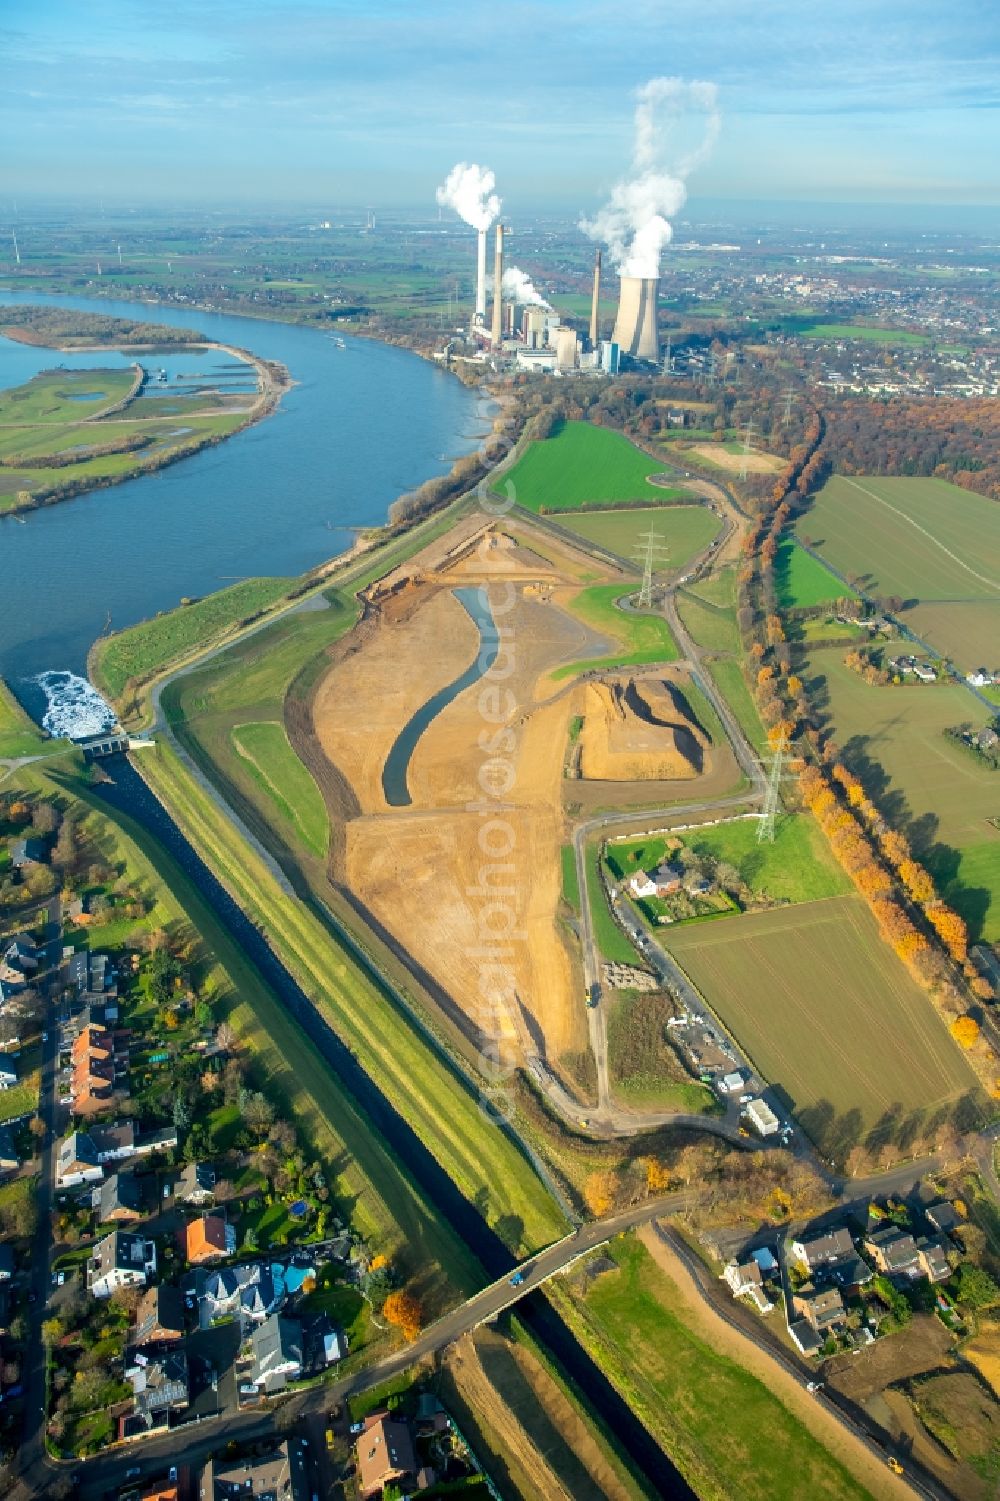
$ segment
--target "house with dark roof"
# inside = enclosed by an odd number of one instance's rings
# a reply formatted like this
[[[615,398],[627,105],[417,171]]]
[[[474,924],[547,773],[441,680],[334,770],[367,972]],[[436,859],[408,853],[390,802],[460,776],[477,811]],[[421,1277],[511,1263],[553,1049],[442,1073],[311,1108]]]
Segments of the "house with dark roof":
[[[865,1249],[874,1261],[877,1269],[885,1275],[903,1277],[913,1280],[925,1274],[920,1261],[920,1252],[911,1233],[893,1225],[866,1236],[864,1243]]]
[[[792,1307],[795,1314],[806,1321],[813,1330],[823,1339],[837,1332],[846,1325],[846,1310],[839,1290],[833,1286],[817,1290],[801,1290],[792,1296]]]
[[[130,1172],[118,1172],[110,1175],[94,1189],[93,1207],[97,1211],[99,1223],[132,1223],[144,1217],[147,1206],[143,1182]]]
[[[237,1459],[210,1457],[202,1471],[197,1495],[199,1501],[309,1501],[311,1490],[308,1479],[306,1447],[301,1439],[291,1437],[262,1455]]]
[[[922,1239],[917,1242],[921,1271],[932,1283],[946,1280],[951,1275],[952,1269],[947,1253],[949,1244],[943,1236],[934,1238]]]
[[[175,1186],[175,1196],[178,1202],[188,1204],[203,1205],[213,1201],[217,1175],[213,1165],[205,1162],[193,1162],[184,1166]]]
[[[30,836],[14,842],[11,848],[11,861],[14,869],[21,870],[47,861],[47,847],[43,840]]]
[[[810,1237],[799,1237],[791,1242],[790,1250],[793,1260],[807,1273],[812,1274],[832,1268],[841,1262],[856,1259],[857,1253],[850,1231],[845,1227],[836,1228]]]
[[[94,1246],[91,1258],[87,1264],[87,1288],[97,1298],[108,1298],[116,1289],[129,1286],[144,1286],[156,1276],[156,1244],[139,1233],[115,1230]]]
[[[16,1171],[20,1164],[20,1158],[15,1146],[12,1132],[9,1126],[0,1124],[0,1173]]]
[[[188,1407],[190,1399],[190,1386],[187,1356],[182,1350],[172,1350],[152,1359],[136,1351],[124,1372],[133,1389],[133,1411],[121,1421],[120,1437],[134,1437],[166,1428],[169,1424],[171,1417]]]
[[[946,1201],[941,1201],[927,1206],[924,1210],[924,1218],[931,1230],[937,1234],[951,1235],[956,1232],[960,1232],[966,1222],[958,1213],[953,1203]]]
[[[56,1156],[56,1170],[55,1179],[57,1189],[72,1187],[83,1183],[97,1181],[103,1178],[104,1170],[96,1143],[90,1133],[77,1131],[70,1134],[59,1145]]]
[[[250,1380],[260,1391],[270,1393],[282,1390],[289,1380],[296,1380],[302,1375],[302,1326],[298,1321],[285,1318],[275,1312],[255,1328],[252,1335],[253,1365]]]
[[[392,1483],[403,1482],[416,1475],[417,1461],[412,1438],[408,1425],[383,1411],[371,1415],[365,1419],[364,1427],[356,1442],[357,1471],[360,1496],[366,1499],[381,1496],[385,1487]]]
[[[132,1333],[132,1343],[138,1347],[176,1343],[184,1337],[186,1326],[184,1299],[179,1289],[169,1284],[163,1283],[148,1288],[143,1295],[137,1310],[135,1327]]]

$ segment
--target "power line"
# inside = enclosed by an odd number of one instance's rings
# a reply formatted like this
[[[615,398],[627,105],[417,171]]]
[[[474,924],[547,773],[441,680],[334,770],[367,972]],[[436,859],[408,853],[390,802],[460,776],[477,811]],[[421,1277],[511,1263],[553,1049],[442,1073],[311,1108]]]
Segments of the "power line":
[[[791,408],[794,392],[792,388],[787,388],[784,393],[784,403],[783,426],[789,423],[791,415]]]
[[[780,784],[785,774],[784,770],[787,747],[786,735],[782,732],[774,744],[761,819],[758,826],[757,843],[769,842],[773,843],[775,839],[776,820],[780,809]]]
[[[741,481],[745,481],[747,477],[748,467],[748,458],[751,451],[751,439],[754,433],[754,429],[752,419],[747,421],[744,431],[744,442],[739,477]]]
[[[636,556],[643,565],[643,580],[637,603],[639,608],[650,608],[652,603],[652,581],[654,562],[664,562],[668,555],[668,549],[664,538],[651,527],[648,533],[640,535],[639,542],[646,545],[636,548]]]

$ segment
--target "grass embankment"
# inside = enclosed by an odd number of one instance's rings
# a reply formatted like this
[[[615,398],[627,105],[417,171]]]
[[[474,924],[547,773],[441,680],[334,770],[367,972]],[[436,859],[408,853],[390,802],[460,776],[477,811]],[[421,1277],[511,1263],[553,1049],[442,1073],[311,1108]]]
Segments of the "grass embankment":
[[[857,598],[856,593],[795,541],[786,537],[779,543],[774,562],[774,582],[778,602],[784,609],[805,608],[831,603],[842,598]]]
[[[615,601],[627,592],[622,583],[607,585],[593,585],[583,590],[569,601],[568,608],[593,629],[611,637],[621,643],[619,652],[610,656],[582,661],[560,667],[551,674],[552,680],[561,680],[585,671],[673,661],[679,657],[679,650],[666,622],[660,616],[619,609]]]
[[[748,1501],[848,1501],[873,1498],[758,1378],[719,1352],[693,1331],[682,1315],[682,1304],[676,1287],[637,1241],[630,1237],[613,1242],[609,1249],[616,1267],[591,1280],[585,1293],[558,1282],[551,1285],[550,1297],[591,1354],[703,1501],[728,1501],[737,1496]]]
[[[585,860],[587,887],[595,941],[605,959],[625,964],[634,964],[638,962],[637,952],[625,934],[612,917],[605,894],[599,871],[600,850],[596,841],[587,844]]]
[[[563,898],[577,915],[581,911],[581,897],[574,849],[572,845],[563,845],[560,850],[560,854]]]
[[[690,1113],[721,1114],[722,1108],[714,1094],[704,1085],[691,1079],[668,1040],[667,1020],[674,1012],[666,997],[659,993],[605,990],[605,1002],[608,1009],[608,1061],[614,1095],[629,1105],[666,1110],[671,1109]]]
[[[4,681],[0,678],[0,758],[12,759],[43,754],[47,746],[47,741],[22,708]]]
[[[275,805],[280,817],[296,826],[301,837],[312,853],[321,858],[326,852],[329,838],[329,822],[321,794],[307,769],[294,753],[283,725],[278,722],[266,721],[236,725],[231,733],[235,751],[249,766],[252,774]]]
[[[759,716],[740,662],[734,659],[716,659],[705,664],[718,690],[728,705],[753,748],[763,755],[768,749],[767,736]]]
[[[435,1156],[465,1196],[484,1205],[487,1219],[515,1253],[523,1253],[557,1238],[565,1229],[564,1218],[530,1164],[487,1116],[472,1093],[414,1029],[407,1015],[338,944],[313,911],[281,890],[263,863],[204,792],[194,784],[170,749],[160,746],[140,763],[143,774],[247,914],[260,925],[279,956],[373,1080]],[[290,1025],[283,1013],[275,1018],[273,1036],[279,1048]]]
[[[758,820],[746,819],[684,831],[675,837],[696,854],[729,863],[737,869],[744,883],[753,891],[778,902],[799,903],[840,895],[851,889],[849,880],[832,858],[826,841],[812,816],[801,814],[782,817],[777,823],[774,843],[758,841]],[[651,870],[667,856],[668,838],[658,836],[611,843],[608,847],[608,863],[622,880],[639,869]]]
[[[692,558],[704,551],[721,530],[722,523],[719,517],[704,505],[675,505],[667,507],[622,508],[606,511],[592,511],[558,517],[559,525],[565,530],[606,549],[637,568],[643,567],[648,535],[652,531],[657,539],[654,556],[654,576],[664,577],[681,572]]]
[[[979,1097],[976,1077],[927,997],[879,934],[863,899],[853,893],[704,924],[678,924],[661,932],[661,940],[766,1079],[784,1094],[794,1114],[822,1148],[839,1159],[874,1127],[901,1145],[936,1114],[957,1109],[965,1097]]]
[[[181,607],[99,640],[92,650],[89,666],[92,678],[101,691],[113,699],[119,698],[130,682],[142,681],[192,653],[213,638],[248,621],[287,595],[295,580],[284,578],[258,578],[243,581]]]
[[[501,476],[504,494],[509,481],[518,505],[538,515],[640,501],[660,506],[683,493],[650,484],[649,475],[663,471],[663,466],[633,446],[623,435],[579,420],[562,423],[548,439],[529,443],[522,458]]]
[[[88,820],[109,863],[129,868],[150,907],[146,922],[155,927],[193,927],[204,942],[208,971],[203,988],[212,993],[216,1014],[229,1020],[286,1119],[293,1120],[328,1163],[347,1216],[372,1244],[389,1255],[403,1254],[434,1306],[440,1306],[449,1294],[442,1278],[455,1290],[467,1290],[483,1280],[478,1263],[445,1223],[348,1095],[180,867],[142,827],[117,811],[112,817],[90,789],[61,776],[53,781],[63,794],[79,799],[90,809]]]

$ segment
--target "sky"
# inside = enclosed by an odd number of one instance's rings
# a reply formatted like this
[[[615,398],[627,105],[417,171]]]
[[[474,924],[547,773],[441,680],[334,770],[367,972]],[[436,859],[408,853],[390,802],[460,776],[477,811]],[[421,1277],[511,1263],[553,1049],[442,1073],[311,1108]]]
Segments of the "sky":
[[[1000,204],[1000,4],[992,0],[630,0],[627,6],[581,0],[487,3],[476,0],[104,0],[95,6],[75,0],[0,0],[0,196],[84,194],[114,199],[429,205],[436,185],[459,158],[492,165],[508,205],[587,213],[597,205],[629,161],[634,90],[654,74],[716,82],[724,125],[710,159],[691,176],[690,197],[742,199],[955,204]]]

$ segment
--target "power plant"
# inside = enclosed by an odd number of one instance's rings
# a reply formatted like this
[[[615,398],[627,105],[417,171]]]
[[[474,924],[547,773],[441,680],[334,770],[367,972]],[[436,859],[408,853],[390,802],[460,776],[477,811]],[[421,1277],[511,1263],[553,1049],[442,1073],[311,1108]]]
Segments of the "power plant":
[[[618,312],[611,340],[618,345],[622,354],[635,359],[657,362],[659,358],[658,318],[657,314],[659,279],[622,276],[620,280],[620,292]]]
[[[487,254],[487,229],[481,228],[478,232],[478,245],[475,323],[481,326],[485,325],[486,319],[486,276]]]
[[[504,246],[504,225],[498,221],[496,228],[493,288],[492,345],[494,350],[500,350],[503,334],[502,315],[503,252]]]
[[[596,249],[595,256],[594,276],[590,325],[589,332],[591,348],[596,350],[598,345],[599,325],[599,305],[601,281],[602,254],[600,249]]]

